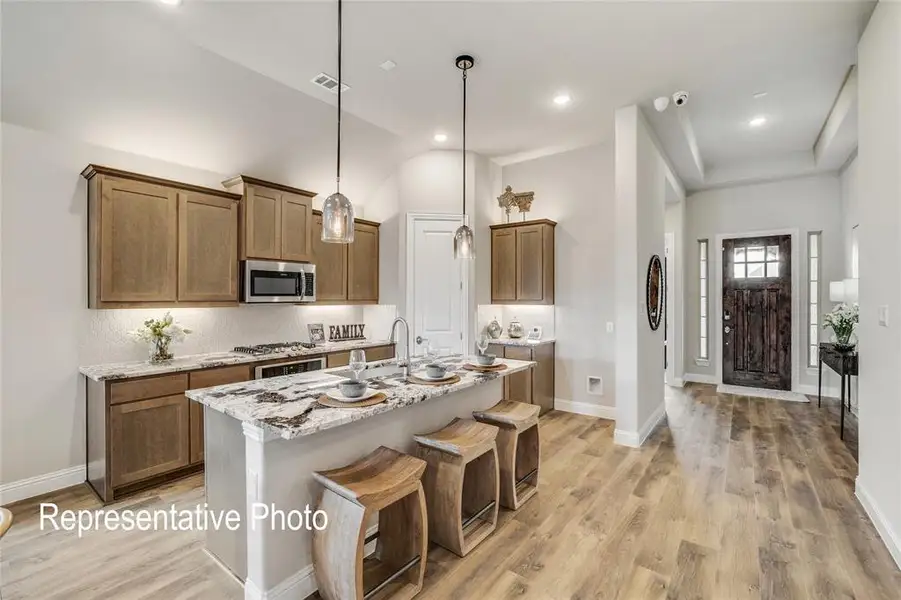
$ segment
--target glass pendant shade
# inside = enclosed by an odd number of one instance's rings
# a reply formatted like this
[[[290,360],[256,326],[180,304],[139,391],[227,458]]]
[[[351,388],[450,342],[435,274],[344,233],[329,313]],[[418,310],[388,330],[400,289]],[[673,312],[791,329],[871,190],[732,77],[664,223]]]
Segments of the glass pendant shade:
[[[322,242],[348,244],[354,242],[354,208],[350,200],[338,191],[328,197],[323,204],[322,213],[322,231],[321,238]]]
[[[456,230],[454,238],[454,259],[475,259],[474,239],[472,229],[466,225],[462,225]]]

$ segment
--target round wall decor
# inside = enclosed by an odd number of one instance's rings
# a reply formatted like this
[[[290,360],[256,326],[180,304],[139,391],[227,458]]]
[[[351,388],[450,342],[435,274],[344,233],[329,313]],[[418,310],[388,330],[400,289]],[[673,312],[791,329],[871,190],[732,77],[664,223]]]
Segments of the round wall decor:
[[[662,266],[659,255],[656,254],[651,257],[647,272],[646,293],[647,313],[651,329],[655,331],[659,328],[664,308],[664,275]]]

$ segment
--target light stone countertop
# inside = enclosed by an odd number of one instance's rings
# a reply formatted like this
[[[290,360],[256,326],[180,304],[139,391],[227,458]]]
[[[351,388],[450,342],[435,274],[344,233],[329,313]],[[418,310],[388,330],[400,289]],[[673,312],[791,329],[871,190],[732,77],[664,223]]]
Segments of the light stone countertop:
[[[545,338],[535,341],[531,341],[526,338],[527,337],[517,338],[502,337],[497,339],[491,339],[489,344],[493,344],[507,346],[518,346],[523,347],[536,346],[555,342],[555,338]]]
[[[365,419],[400,408],[488,383],[502,377],[531,368],[535,363],[530,361],[500,360],[509,368],[495,373],[480,373],[462,369],[465,359],[460,355],[440,359],[461,378],[459,383],[440,386],[411,384],[400,374],[377,377],[368,380],[370,386],[386,394],[388,400],[377,405],[361,408],[329,408],[316,402],[328,389],[335,388],[344,378],[334,373],[347,371],[347,367],[270,378],[187,391],[185,396],[236,419],[269,429],[282,438],[289,440]],[[396,364],[396,359],[369,363],[370,369]],[[412,372],[416,372],[428,360],[420,357],[412,361]]]
[[[385,340],[356,340],[344,342],[328,342],[309,349],[300,349],[296,351],[275,353],[263,355],[253,355],[235,352],[222,352],[181,356],[162,363],[153,364],[148,361],[137,361],[118,363],[112,363],[80,367],[79,372],[88,378],[97,381],[115,380],[173,373],[194,370],[260,362],[285,358],[316,356],[359,348],[368,348],[388,345],[392,343]]]

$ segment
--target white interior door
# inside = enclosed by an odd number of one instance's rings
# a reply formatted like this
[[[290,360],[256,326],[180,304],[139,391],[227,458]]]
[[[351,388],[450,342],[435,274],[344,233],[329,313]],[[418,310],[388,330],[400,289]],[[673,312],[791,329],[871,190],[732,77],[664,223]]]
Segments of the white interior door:
[[[433,348],[454,353],[463,353],[465,321],[466,261],[456,260],[453,255],[453,240],[455,231],[464,222],[461,215],[410,215],[408,222],[408,314],[412,315],[413,353],[419,354],[425,351],[425,346],[415,345],[418,337],[427,339]]]

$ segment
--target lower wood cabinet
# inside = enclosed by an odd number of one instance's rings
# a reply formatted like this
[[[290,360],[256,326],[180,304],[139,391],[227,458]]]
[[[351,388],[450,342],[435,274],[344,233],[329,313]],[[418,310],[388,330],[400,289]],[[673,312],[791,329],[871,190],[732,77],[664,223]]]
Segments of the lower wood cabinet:
[[[394,345],[388,345],[364,349],[367,362],[391,359],[395,356],[395,349]],[[331,368],[349,365],[350,351],[329,354],[326,358],[327,368]]]
[[[196,371],[190,373],[189,385],[190,389],[197,389],[247,381],[253,378],[252,366],[244,365]],[[190,464],[198,464],[204,462],[204,405],[197,402],[190,401]]]
[[[534,361],[538,364],[530,370],[509,375],[504,378],[504,399],[518,401],[538,405],[542,415],[553,409],[555,394],[555,346],[553,342],[529,346],[506,346],[498,344],[493,344],[489,346],[488,352],[508,359],[530,361]]]

